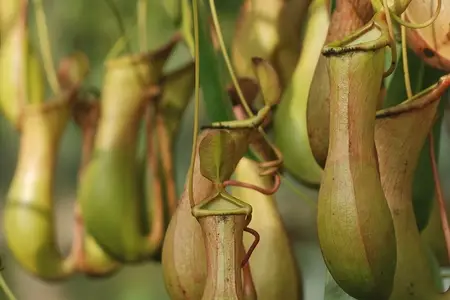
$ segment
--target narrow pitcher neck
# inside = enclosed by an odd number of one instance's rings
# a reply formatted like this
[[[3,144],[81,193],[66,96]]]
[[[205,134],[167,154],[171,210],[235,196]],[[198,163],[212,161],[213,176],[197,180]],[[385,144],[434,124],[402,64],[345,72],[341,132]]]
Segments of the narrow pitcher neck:
[[[16,171],[8,195],[9,198],[27,202],[38,198],[40,203],[33,202],[39,204],[42,209],[51,209],[51,204],[54,175],[58,148],[65,128],[69,119],[70,106],[62,103],[61,105],[45,108],[37,107],[26,111],[22,120],[21,127],[20,147]]]
[[[228,215],[224,216],[209,216],[198,219],[202,228],[205,241],[207,260],[207,277],[203,296],[202,300],[239,300],[243,299],[242,281],[241,277],[242,247],[243,230],[245,225],[245,215]]]
[[[208,179],[202,175],[201,170],[200,162],[199,147],[203,139],[207,136],[211,129],[206,129],[199,134],[198,139],[196,150],[196,155],[193,174],[194,174],[193,181],[193,199],[195,205],[199,204],[202,200],[209,198],[216,193],[216,188],[213,182]],[[189,198],[189,177],[187,177],[185,182],[183,195],[182,194],[179,206],[185,209],[191,210]]]
[[[144,95],[151,82],[151,69],[146,60],[137,61],[127,60],[124,58],[116,63],[111,63],[107,66],[102,93],[102,97],[100,109],[100,121],[97,134],[96,145],[96,150],[128,149],[130,151],[135,150],[138,136],[138,132],[149,98]]]
[[[378,101],[378,94],[381,84],[381,76],[383,69],[376,63],[383,60],[384,56],[381,49],[373,55],[373,60],[366,59],[367,53],[361,52],[329,58],[328,71],[330,76],[330,80],[337,81],[332,86],[330,93],[330,129],[329,154],[327,161],[343,160],[347,155],[365,162],[373,160],[375,155],[374,138],[374,129],[376,112]],[[365,78],[363,74],[367,69],[373,70],[379,76],[375,76],[370,80],[365,80],[363,84],[357,77]]]

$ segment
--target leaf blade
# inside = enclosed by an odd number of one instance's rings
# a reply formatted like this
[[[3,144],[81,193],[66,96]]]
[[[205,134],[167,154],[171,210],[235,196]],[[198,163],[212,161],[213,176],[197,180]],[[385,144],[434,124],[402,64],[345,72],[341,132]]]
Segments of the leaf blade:
[[[203,94],[203,102],[205,106],[209,121],[213,122],[234,120],[234,117],[230,100],[226,92],[224,81],[224,79],[220,70],[220,61],[212,42],[210,32],[209,15],[208,10],[209,6],[202,0],[198,0],[199,20],[199,50],[201,59],[200,60],[200,82]]]

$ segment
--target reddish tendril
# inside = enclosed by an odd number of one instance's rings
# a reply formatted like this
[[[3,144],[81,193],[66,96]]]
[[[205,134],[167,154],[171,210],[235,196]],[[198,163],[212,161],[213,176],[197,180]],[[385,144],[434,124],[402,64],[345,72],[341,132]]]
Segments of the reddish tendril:
[[[81,163],[78,174],[78,179],[80,182],[88,164],[92,157],[92,151],[94,147],[94,140],[97,130],[97,126],[99,115],[99,106],[91,102],[79,102],[73,111],[73,116],[76,122],[81,129],[82,135]],[[75,223],[73,231],[73,239],[71,253],[75,258],[76,265],[75,267],[78,271],[85,272],[89,272],[89,267],[86,261],[85,246],[84,236],[85,232],[84,222],[79,201],[76,201],[74,209],[74,221]]]
[[[80,271],[87,271],[86,259],[84,249],[85,246],[83,237],[84,233],[84,227],[82,215],[81,210],[79,203],[75,203],[74,216],[75,224],[73,232],[73,242],[71,251],[75,258],[77,263],[76,268]]]
[[[450,258],[450,230],[447,215],[446,209],[443,196],[441,184],[438,171],[435,154],[433,133],[431,131],[429,137],[429,141],[430,157],[433,174],[435,185],[435,190],[438,201],[440,214],[441,222],[442,227],[446,244],[447,252],[448,257]]]
[[[244,299],[255,299],[256,292],[254,283],[251,270],[249,264],[245,264],[242,268],[243,288],[244,295]]]
[[[243,268],[248,263],[251,256],[253,252],[257,246],[260,240],[260,236],[258,232],[255,230],[248,227],[247,227],[250,222],[252,218],[250,214],[247,219],[247,225],[244,229],[244,231],[249,233],[255,237],[255,239],[245,255],[243,260],[241,264],[241,268]]]
[[[261,193],[265,195],[271,195],[275,193],[279,188],[279,187],[281,183],[280,177],[277,173],[274,177],[275,182],[272,188],[263,188],[252,184],[239,181],[235,180],[228,180],[223,182],[223,187],[232,186],[246,188],[252,189]]]
[[[278,189],[281,183],[281,179],[277,173],[279,166],[283,163],[282,154],[276,147],[271,147],[275,153],[277,158],[276,160],[268,161],[264,161],[259,163],[259,168],[261,169],[260,176],[264,176],[273,175],[275,180],[273,188],[265,188],[259,187],[255,185],[234,180],[228,180],[223,182],[223,187],[233,186],[252,189],[261,193],[265,195],[271,195],[275,193]],[[247,115],[242,105],[237,105],[233,107],[233,111],[235,115],[238,120],[244,120],[247,116]]]
[[[272,175],[277,174],[279,167],[282,165],[283,161],[283,156],[280,150],[276,147],[271,147],[273,151],[274,151],[277,158],[276,160],[268,161],[264,161],[258,164],[261,169],[266,169],[260,173],[261,176]]]

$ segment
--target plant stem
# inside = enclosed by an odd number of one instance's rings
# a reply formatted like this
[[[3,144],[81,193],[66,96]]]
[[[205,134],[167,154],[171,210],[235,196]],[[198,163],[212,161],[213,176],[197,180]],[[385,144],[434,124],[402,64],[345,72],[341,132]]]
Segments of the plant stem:
[[[68,257],[68,260],[75,260],[75,267],[76,271],[80,271],[82,272],[87,269],[86,264],[86,259],[84,251],[85,246],[84,239],[84,226],[81,209],[79,202],[76,202],[74,206],[74,226],[73,231],[72,246],[71,251]]]
[[[147,196],[149,199],[146,204],[150,206],[150,200],[154,205],[149,209],[152,213],[149,219],[151,218],[151,230],[148,236],[149,251],[153,251],[158,247],[159,247],[163,239],[164,233],[164,218],[163,197],[161,187],[161,182],[159,170],[158,151],[158,147],[154,142],[155,135],[154,134],[156,111],[151,103],[147,110],[146,115],[147,147],[147,172],[151,172],[152,176],[152,180],[149,184],[152,186],[152,195]],[[158,144],[162,142],[158,140]]]
[[[241,103],[249,117],[253,117],[254,115],[250,107],[245,98],[242,90],[238,82],[236,75],[234,71],[228,54],[226,48],[223,36],[221,27],[219,22],[214,0],[210,0],[210,7],[212,15],[214,26],[216,30],[217,39],[219,43],[223,56],[224,60],[237,93]],[[273,147],[263,129],[259,128],[260,133],[262,134],[271,147]]]
[[[439,205],[439,208],[442,226],[448,256],[450,259],[450,230],[443,193],[439,176],[435,154],[434,143],[434,139],[432,131],[430,131],[429,136],[430,157],[435,185],[435,190]]]
[[[223,56],[225,62],[231,78],[234,85],[237,93],[242,105],[249,116],[253,116],[253,113],[245,99],[244,95],[233,70],[231,62],[226,50],[226,48],[223,37],[221,28],[216,9],[214,0],[209,0],[214,26],[216,30],[217,39],[221,49]]]
[[[9,300],[16,300],[16,298],[5,281],[0,271],[0,287],[3,291]]]
[[[40,48],[43,61],[43,65],[46,73],[49,84],[54,94],[59,94],[60,90],[59,82],[58,82],[53,61],[50,43],[49,41],[48,32],[45,13],[43,6],[42,0],[34,0],[36,20],[36,24],[38,32]]]
[[[192,7],[194,23],[194,50],[195,70],[194,105],[194,118],[193,139],[192,146],[191,159],[189,171],[189,184],[188,188],[189,200],[191,208],[195,206],[194,199],[193,191],[194,173],[194,169],[196,154],[197,141],[197,137],[199,129],[199,115],[200,81],[200,74],[199,70],[200,64],[199,41],[199,28],[198,5],[198,0],[193,0],[193,5]]]
[[[82,139],[81,162],[78,174],[78,182],[81,182],[82,176],[91,158],[94,147],[99,115],[99,106],[92,104],[88,104],[89,108],[86,110],[74,111],[75,120],[82,132]],[[86,263],[85,244],[84,235],[85,231],[83,218],[79,201],[76,201],[74,211],[74,223],[72,247],[71,252],[68,259],[74,259],[76,263],[75,264],[78,271],[85,271],[89,268]]]
[[[389,8],[387,0],[383,0],[383,6],[385,13],[386,17],[386,21],[388,26],[389,35],[391,40],[391,60],[392,62],[390,68],[385,72],[385,76],[387,76],[393,72],[397,63],[397,50],[394,37],[393,30],[393,26]]]
[[[431,18],[426,21],[422,23],[417,24],[406,22],[407,21],[403,18],[399,18],[393,11],[390,11],[394,20],[404,27],[406,27],[412,29],[419,29],[427,27],[433,24],[438,17],[441,11],[442,1],[443,0],[437,0],[437,6],[435,11]]]
[[[22,72],[19,72],[21,87],[18,91],[19,95],[18,96],[18,101],[20,106],[25,106],[30,99],[28,93],[28,88],[26,84],[27,71],[28,67],[25,59],[21,59],[16,61],[17,62],[16,68]],[[19,18],[18,22],[21,44],[24,45],[26,40],[28,40],[28,35],[27,31],[28,25],[28,12],[27,14],[28,6],[28,0],[22,0],[20,4],[19,13]]]
[[[175,182],[174,177],[173,165],[172,156],[173,149],[167,130],[163,117],[158,111],[156,114],[156,125],[158,140],[160,156],[162,163],[166,188],[167,201],[169,209],[169,214],[173,215],[176,209],[177,205],[177,199]]]
[[[104,0],[106,4],[110,9],[117,21],[121,36],[110,51],[109,51],[107,55],[107,59],[109,59],[113,57],[113,55],[118,54],[115,52],[120,52],[122,44],[121,40],[124,43],[128,53],[132,53],[131,48],[129,44],[129,38],[127,37],[124,22],[120,14],[120,12],[118,8],[115,4],[113,0]]]
[[[104,57],[106,61],[111,59],[117,55],[118,53],[122,51],[129,41],[129,37],[125,35],[120,36],[118,39],[107,53],[108,54]]]
[[[239,84],[235,73],[234,72],[229,56],[227,52],[221,29],[220,22],[219,22],[214,0],[209,0],[210,6],[213,22],[215,28],[217,39],[221,49],[224,60],[236,91],[240,100],[242,106],[246,112],[249,117],[253,117],[254,115],[250,107],[245,98],[242,90]],[[276,151],[273,143],[269,139],[262,127],[259,127],[258,130],[263,137],[267,144],[272,148],[275,153],[279,153],[279,151]],[[255,153],[256,157],[261,161],[262,160],[261,155]],[[282,178],[284,177],[275,169],[275,173]],[[277,158],[281,160],[281,156]]]
[[[404,76],[405,86],[408,98],[412,98],[413,96],[413,92],[412,92],[410,76],[409,69],[408,60],[407,47],[406,42],[407,44],[406,37],[406,28],[405,26],[401,26],[401,34],[402,54],[403,66],[404,72]],[[405,18],[405,14],[400,15],[403,21]]]
[[[137,7],[139,33],[139,37],[140,51],[144,52],[147,46],[147,33],[146,29],[147,25],[147,0],[138,0]]]

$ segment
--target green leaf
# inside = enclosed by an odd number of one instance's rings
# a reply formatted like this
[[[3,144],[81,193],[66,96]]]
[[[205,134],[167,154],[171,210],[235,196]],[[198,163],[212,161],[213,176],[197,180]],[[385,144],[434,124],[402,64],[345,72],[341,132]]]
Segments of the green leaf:
[[[231,176],[234,170],[233,166],[228,163],[233,155],[235,149],[235,145],[232,137],[227,130],[214,130],[209,133],[202,141],[199,146],[200,168],[202,175],[213,182],[222,182]]]
[[[235,120],[234,114],[232,108],[232,103],[227,92],[225,80],[223,76],[224,72],[224,64],[221,56],[216,51],[213,46],[210,31],[210,10],[209,5],[202,0],[198,0],[199,18],[199,41],[200,63],[200,80],[203,96],[203,102],[205,106],[206,113],[210,122],[215,122]],[[257,156],[250,151],[245,155],[252,160],[257,160]]]
[[[217,183],[222,182],[230,178],[234,171],[239,161],[248,149],[248,141],[250,130],[230,130],[220,129],[210,131],[203,139],[199,146],[200,170],[203,176],[212,181]]]
[[[420,155],[415,175],[413,187],[413,202],[416,219],[419,230],[425,229],[432,209],[434,193],[434,183],[429,152],[429,141],[427,139]],[[414,95],[415,94],[436,83],[444,73],[428,66],[417,56],[413,52],[408,49],[408,61],[411,79],[411,84]],[[398,65],[389,83],[384,107],[392,107],[406,100],[407,96],[405,85],[401,52],[399,56]],[[443,106],[444,101],[441,101],[438,111],[439,118],[436,122],[433,128],[436,156],[439,148],[440,132],[444,107]]]
[[[327,273],[325,287],[325,291],[324,300],[357,300],[346,293],[342,289],[336,282],[331,275],[327,269]]]
[[[200,59],[200,79],[203,95],[203,99],[208,117],[211,122],[227,121],[235,119],[232,109],[231,102],[226,92],[225,81],[222,75],[220,67],[222,63],[214,48],[210,32],[210,18],[209,7],[203,0],[199,0],[198,11],[199,9],[199,37]]]

